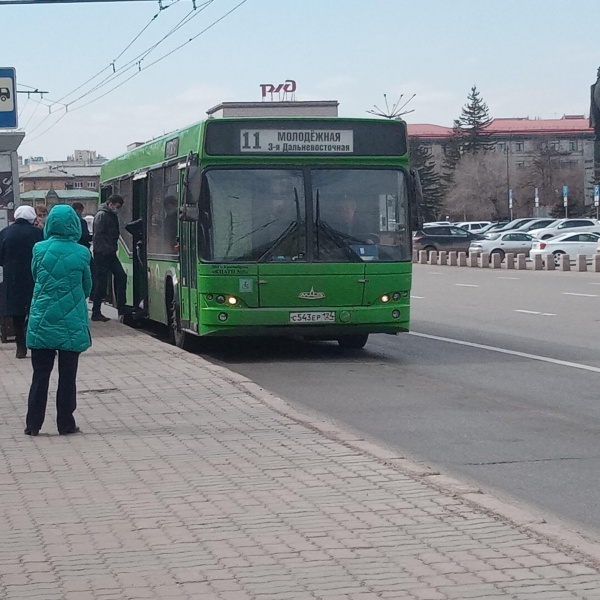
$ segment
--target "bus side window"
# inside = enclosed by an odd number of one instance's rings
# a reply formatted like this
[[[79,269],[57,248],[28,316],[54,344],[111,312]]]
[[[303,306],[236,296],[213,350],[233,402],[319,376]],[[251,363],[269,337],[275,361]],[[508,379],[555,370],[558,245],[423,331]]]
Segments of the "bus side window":
[[[176,253],[178,215],[177,210],[178,203],[177,196],[178,187],[177,183],[178,171],[176,165],[172,165],[151,172],[148,220],[148,252],[158,254],[172,254]]]

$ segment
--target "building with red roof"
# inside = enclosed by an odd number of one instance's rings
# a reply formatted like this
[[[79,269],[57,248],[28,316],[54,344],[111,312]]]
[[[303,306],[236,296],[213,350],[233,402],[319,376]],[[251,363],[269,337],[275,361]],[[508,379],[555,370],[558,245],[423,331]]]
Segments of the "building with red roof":
[[[542,149],[551,149],[556,151],[556,160],[562,165],[582,168],[584,176],[585,204],[593,204],[593,158],[594,130],[590,125],[589,119],[584,115],[564,115],[561,119],[499,118],[493,119],[485,128],[491,141],[495,142],[497,151],[505,153],[509,180],[516,180],[521,169],[527,169]],[[429,145],[437,166],[441,169],[448,142],[452,135],[452,128],[433,124],[408,124],[409,137],[416,138],[423,144]]]

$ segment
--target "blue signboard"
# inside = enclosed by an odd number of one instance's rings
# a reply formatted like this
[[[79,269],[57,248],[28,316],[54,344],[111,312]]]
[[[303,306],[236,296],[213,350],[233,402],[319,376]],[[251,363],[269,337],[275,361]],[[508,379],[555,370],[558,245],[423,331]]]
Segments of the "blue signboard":
[[[17,128],[17,109],[16,86],[16,73],[14,68],[4,68],[0,67],[0,128]]]

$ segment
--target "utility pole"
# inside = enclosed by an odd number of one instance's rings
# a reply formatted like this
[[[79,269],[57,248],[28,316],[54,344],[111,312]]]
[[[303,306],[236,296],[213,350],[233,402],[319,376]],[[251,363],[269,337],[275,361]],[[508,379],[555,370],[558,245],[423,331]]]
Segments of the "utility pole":
[[[507,140],[505,148],[506,158],[506,170],[507,192],[507,197],[510,216],[510,220],[512,221],[512,191],[510,187],[510,179],[509,160],[510,140]]]

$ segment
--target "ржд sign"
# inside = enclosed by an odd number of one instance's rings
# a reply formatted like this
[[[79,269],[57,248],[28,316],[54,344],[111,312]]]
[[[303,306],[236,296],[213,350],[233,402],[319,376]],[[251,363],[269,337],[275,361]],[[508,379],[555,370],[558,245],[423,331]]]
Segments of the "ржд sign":
[[[17,113],[16,90],[16,74],[14,68],[4,68],[0,67],[0,129],[4,128],[8,128],[12,129],[17,128]]]

